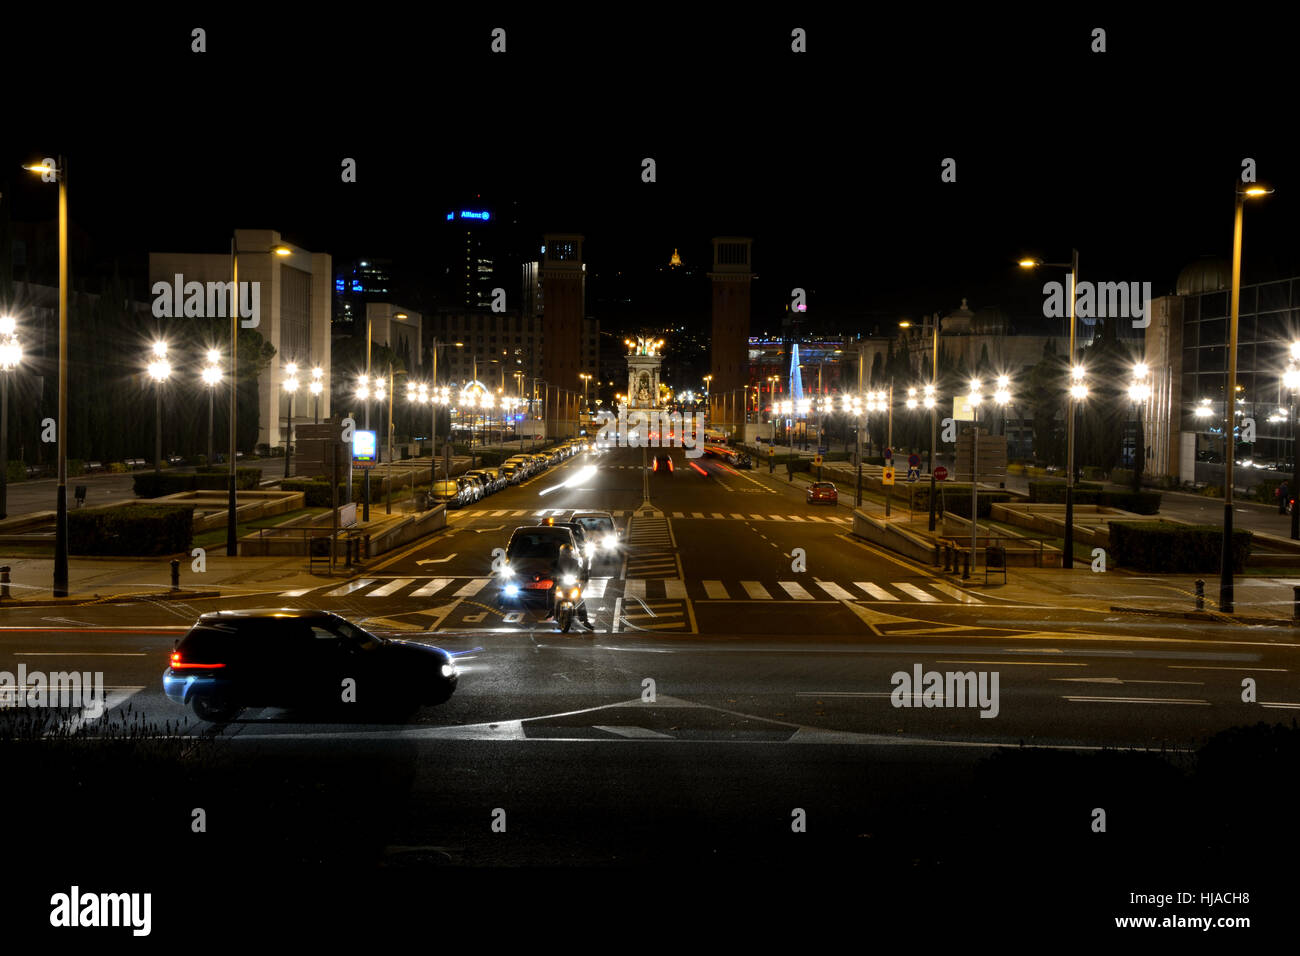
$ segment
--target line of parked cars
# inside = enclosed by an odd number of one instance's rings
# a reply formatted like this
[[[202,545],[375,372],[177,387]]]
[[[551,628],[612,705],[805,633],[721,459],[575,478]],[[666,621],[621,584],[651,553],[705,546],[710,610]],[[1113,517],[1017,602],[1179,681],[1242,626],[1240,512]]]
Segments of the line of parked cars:
[[[513,484],[517,484],[578,453],[587,447],[587,443],[580,440],[572,440],[542,451],[526,453],[514,456],[499,466],[486,466],[474,469],[457,476],[435,482],[431,494],[433,501],[454,508],[474,503]]]

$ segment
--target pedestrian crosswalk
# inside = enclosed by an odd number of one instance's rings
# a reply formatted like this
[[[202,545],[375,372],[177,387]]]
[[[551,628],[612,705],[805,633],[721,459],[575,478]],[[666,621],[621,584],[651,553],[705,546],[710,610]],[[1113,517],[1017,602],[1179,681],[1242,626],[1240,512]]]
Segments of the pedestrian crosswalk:
[[[851,525],[852,517],[835,514],[796,514],[792,515],[751,513],[721,512],[673,512],[668,516],[675,520],[699,519],[726,520],[768,521],[801,523],[823,523],[843,525]]]
[[[623,579],[605,577],[591,578],[583,594],[586,599],[623,597],[640,601],[673,600],[752,601],[868,601],[934,604],[945,603],[984,604],[978,597],[942,580],[883,582],[839,582],[810,578],[783,581],[719,580],[686,581],[680,578],[647,576]],[[279,597],[382,599],[430,599],[436,603],[471,598],[491,600],[494,596],[493,577],[362,577],[341,585],[328,584],[317,588],[280,592]]]
[[[571,509],[533,509],[529,510],[513,509],[462,511],[455,513],[457,514],[480,517],[488,517],[499,518],[503,517],[522,518],[544,518],[548,516],[557,515]],[[607,513],[616,518],[627,518],[634,513],[630,510],[615,510]]]

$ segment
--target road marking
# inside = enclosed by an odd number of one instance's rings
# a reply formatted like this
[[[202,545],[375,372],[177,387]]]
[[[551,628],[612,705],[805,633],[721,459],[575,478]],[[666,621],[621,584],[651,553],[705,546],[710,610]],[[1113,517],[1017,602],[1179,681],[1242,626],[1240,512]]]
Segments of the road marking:
[[[277,596],[284,597],[300,597],[309,593],[316,589],[313,587],[311,588],[299,589],[282,592]]]
[[[491,513],[491,517],[502,517],[511,513],[507,510],[498,510]]]
[[[599,730],[622,737],[634,739],[663,739],[676,740],[672,736],[644,728],[632,726],[593,725],[593,729]]]
[[[1062,698],[1074,702],[1099,702],[1122,703],[1166,704],[1189,705],[1200,705],[1209,706],[1209,701],[1194,699],[1139,698],[1099,697],[1066,696]]]
[[[622,596],[616,598],[612,623],[611,628],[611,633],[619,633],[622,621]]]
[[[695,518],[703,518],[706,516],[702,513],[697,513],[692,513],[692,517]]]
[[[1278,672],[1288,672],[1287,668],[1243,667],[1217,666],[1179,665],[1166,665],[1170,669],[1212,670],[1247,671]]]
[[[718,580],[704,580],[702,584],[709,599],[720,600],[728,599],[729,595],[724,585]]]
[[[750,514],[750,518],[756,520],[764,520],[764,516],[759,514]]]
[[[871,582],[854,582],[854,584],[872,597],[879,600],[896,601],[899,599],[890,593]]]
[[[457,553],[452,553],[444,557],[436,559],[421,559],[416,561],[417,566],[422,566],[427,564],[440,563],[445,563],[457,556]],[[499,530],[499,528],[495,529],[474,529],[477,530]]]
[[[780,521],[784,520],[784,517],[779,515],[767,515],[767,520]]]
[[[985,603],[977,599],[971,594],[949,584],[932,580],[931,586],[940,591],[956,598],[963,603],[978,605]]]
[[[771,595],[761,583],[757,581],[740,581],[741,585],[745,590],[750,599],[771,600]]]
[[[685,582],[680,579],[664,579],[665,597],[671,599],[686,599],[686,591]]]
[[[1022,666],[1052,666],[1075,667],[1085,667],[1089,665],[1083,663],[1065,662],[1029,661],[988,660],[935,660],[936,664],[968,664],[991,665]]]
[[[681,519],[685,517],[684,513],[680,512],[673,512],[671,517]]]
[[[938,602],[937,598],[914,585],[904,582],[893,582],[893,586],[923,602]]]
[[[599,598],[603,598],[608,582],[609,578],[596,578],[590,580],[583,593],[583,597]]]
[[[813,600],[813,597],[802,586],[795,582],[778,582],[780,585],[792,598]]]
[[[358,579],[324,594],[325,597],[341,597],[352,593],[362,588],[374,583],[374,579]]]
[[[624,596],[631,598],[645,599],[645,579],[626,579],[624,589]]]
[[[736,513],[730,513],[730,517],[734,519],[744,520],[744,516],[740,514]]]
[[[432,595],[446,587],[454,582],[455,578],[433,578],[427,583],[412,593],[411,597],[423,597]]]
[[[366,597],[384,597],[392,594],[410,584],[414,582],[414,578],[398,578],[381,587],[367,593]]]
[[[469,581],[454,593],[454,597],[472,597],[485,587],[491,580],[491,578],[476,578]]]
[[[820,587],[833,598],[837,600],[853,600],[856,596],[833,582],[817,580],[816,584]]]

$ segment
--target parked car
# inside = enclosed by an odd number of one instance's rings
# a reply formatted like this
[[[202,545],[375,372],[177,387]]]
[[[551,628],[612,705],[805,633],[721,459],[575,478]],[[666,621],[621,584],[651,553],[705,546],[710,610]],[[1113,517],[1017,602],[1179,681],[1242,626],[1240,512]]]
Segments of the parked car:
[[[437,481],[433,484],[430,495],[434,502],[444,504],[450,509],[461,507],[470,502],[467,494],[461,483],[455,479],[445,479]]]
[[[482,497],[482,487],[477,481],[466,475],[461,475],[456,477],[464,493],[468,498],[470,503],[479,501]]]
[[[407,711],[421,705],[445,703],[456,689],[459,673],[453,658],[443,649],[411,641],[386,639],[370,633],[332,612],[307,609],[265,609],[212,612],[202,615],[174,649],[162,680],[167,699],[191,708],[200,719],[216,722],[231,721],[247,707],[356,707],[369,711]],[[344,681],[353,680],[354,704],[344,700]]]

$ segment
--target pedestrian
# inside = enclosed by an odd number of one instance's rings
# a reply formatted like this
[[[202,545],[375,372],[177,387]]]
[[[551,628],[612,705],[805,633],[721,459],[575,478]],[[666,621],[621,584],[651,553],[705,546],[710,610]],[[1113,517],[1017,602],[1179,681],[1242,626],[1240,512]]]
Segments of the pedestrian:
[[[1289,501],[1289,492],[1288,483],[1284,480],[1281,484],[1276,493],[1278,497],[1278,508],[1279,514],[1286,514],[1287,510],[1287,505]]]
[[[794,468],[793,461],[787,461],[788,480],[791,484],[793,481]]]

